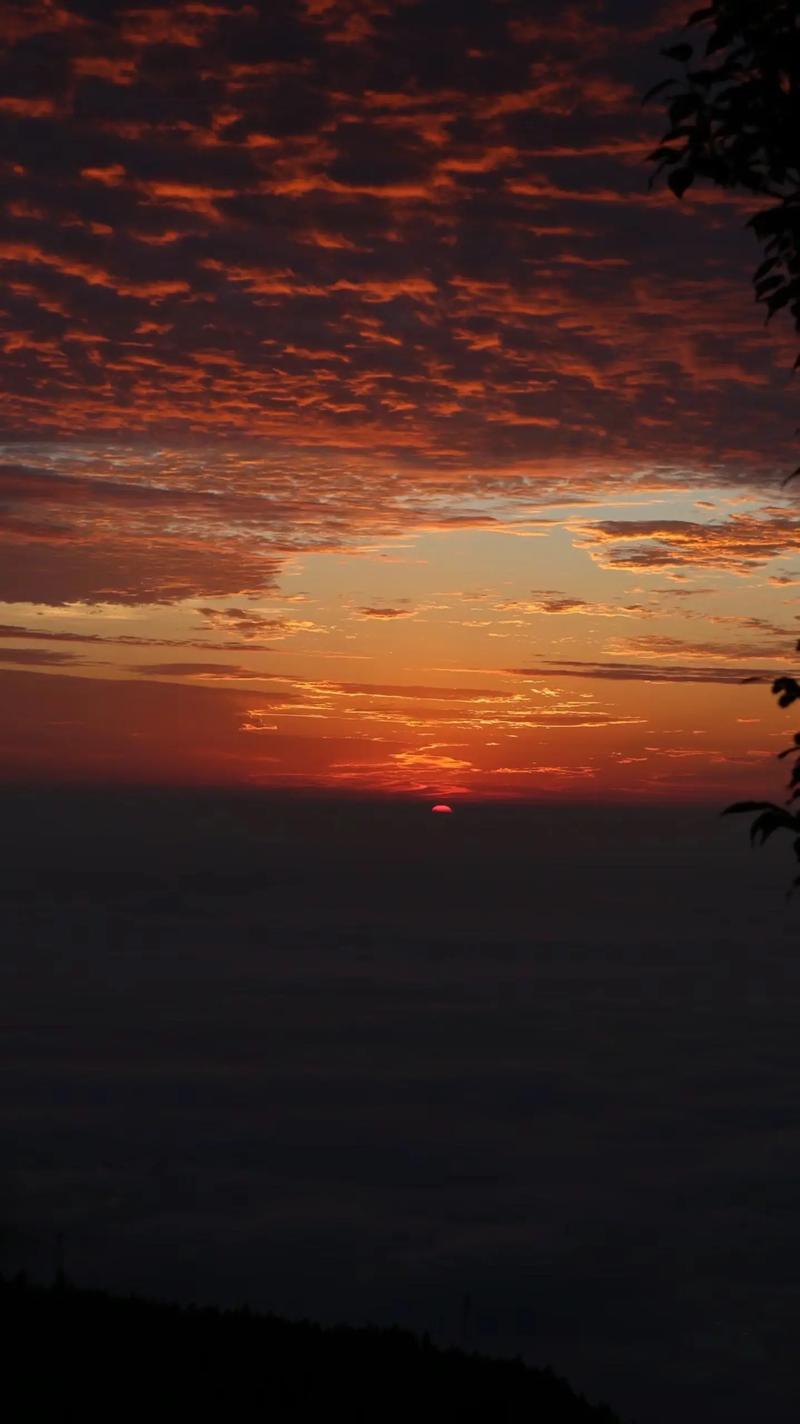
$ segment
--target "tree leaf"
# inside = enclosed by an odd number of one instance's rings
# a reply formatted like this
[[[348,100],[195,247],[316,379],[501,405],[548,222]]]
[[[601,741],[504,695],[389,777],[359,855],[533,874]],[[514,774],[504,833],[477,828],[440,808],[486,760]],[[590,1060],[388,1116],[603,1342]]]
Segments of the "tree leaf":
[[[673,78],[668,78],[658,82],[645,93],[641,101],[644,106],[659,94],[674,86],[677,81]]]
[[[730,804],[719,814],[724,815],[744,813],[750,813],[771,810],[776,811],[780,809],[774,802],[760,802],[747,801]]]
[[[679,167],[670,172],[667,179],[668,185],[678,198],[681,198],[685,192],[691,185],[694,180],[694,174],[688,167]]]
[[[783,676],[774,680],[772,686],[772,692],[776,696],[780,707],[788,707],[800,698],[800,684],[794,678]]]
[[[776,831],[784,829],[798,830],[798,819],[791,813],[781,808],[775,808],[765,811],[756,818],[750,830],[751,843],[758,843],[763,845]]]

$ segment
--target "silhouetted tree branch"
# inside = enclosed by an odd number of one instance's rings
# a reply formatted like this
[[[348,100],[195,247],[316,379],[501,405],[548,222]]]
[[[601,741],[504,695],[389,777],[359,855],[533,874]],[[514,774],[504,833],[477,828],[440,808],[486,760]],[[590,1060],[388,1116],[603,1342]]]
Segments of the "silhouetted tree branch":
[[[766,307],[767,319],[786,308],[800,334],[800,0],[717,0],[690,15],[686,27],[692,38],[661,51],[681,68],[679,74],[660,81],[644,97],[643,103],[659,98],[668,112],[668,129],[649,159],[657,166],[651,183],[662,176],[679,199],[697,179],[706,179],[721,188],[747,193],[766,201],[748,221],[765,253],[753,276],[755,299]],[[795,854],[800,863],[800,814],[792,808],[800,797],[800,735],[796,733],[792,744],[779,757],[795,757],[786,805],[769,802],[739,802],[722,813],[757,813],[751,828],[751,842],[762,844],[778,830],[793,833]],[[800,682],[784,675],[772,683],[781,708],[800,700]],[[800,465],[786,479],[800,475]]]
[[[748,220],[766,255],[754,274],[755,297],[766,306],[768,318],[787,307],[800,331],[800,5],[797,0],[718,0],[690,16],[686,27],[696,33],[692,43],[680,43],[661,52],[680,66],[682,74],[662,80],[644,97],[646,102],[658,96],[664,100],[670,125],[650,159],[676,195],[681,198],[695,180],[703,177],[720,187],[774,200]]]

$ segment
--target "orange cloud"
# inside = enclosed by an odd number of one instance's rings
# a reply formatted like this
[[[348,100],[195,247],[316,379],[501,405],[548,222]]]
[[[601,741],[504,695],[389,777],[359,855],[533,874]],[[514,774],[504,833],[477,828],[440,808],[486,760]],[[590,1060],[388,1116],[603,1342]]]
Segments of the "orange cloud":
[[[800,545],[800,521],[783,512],[764,515],[734,514],[726,520],[705,524],[685,520],[605,521],[578,527],[578,544],[589,551],[598,563],[606,567],[646,570],[697,565],[705,569],[719,568],[743,574],[773,558],[781,556]]]

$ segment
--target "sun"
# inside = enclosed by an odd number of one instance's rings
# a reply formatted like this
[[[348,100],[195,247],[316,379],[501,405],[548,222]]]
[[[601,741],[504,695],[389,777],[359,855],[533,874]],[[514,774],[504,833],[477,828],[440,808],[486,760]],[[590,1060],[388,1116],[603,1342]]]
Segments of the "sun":
[[[443,803],[437,803],[432,808],[432,813],[445,814],[452,814],[452,807]]]

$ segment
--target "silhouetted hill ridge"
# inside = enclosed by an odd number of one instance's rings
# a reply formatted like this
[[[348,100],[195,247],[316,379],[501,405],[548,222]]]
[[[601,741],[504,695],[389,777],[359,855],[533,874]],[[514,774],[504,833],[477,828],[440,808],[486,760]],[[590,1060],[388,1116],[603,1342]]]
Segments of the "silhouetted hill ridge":
[[[401,1329],[323,1327],[307,1321],[295,1322],[243,1309],[230,1311],[118,1297],[62,1283],[45,1288],[21,1279],[0,1281],[0,1326],[5,1347],[5,1386],[18,1403],[11,1407],[16,1424],[48,1419],[190,1418],[201,1413],[232,1420],[261,1418],[293,1424],[321,1421],[335,1414],[353,1424],[435,1420],[440,1424],[621,1424],[619,1417],[604,1405],[591,1405],[549,1369],[535,1371],[518,1360],[501,1360],[441,1347]]]

